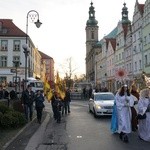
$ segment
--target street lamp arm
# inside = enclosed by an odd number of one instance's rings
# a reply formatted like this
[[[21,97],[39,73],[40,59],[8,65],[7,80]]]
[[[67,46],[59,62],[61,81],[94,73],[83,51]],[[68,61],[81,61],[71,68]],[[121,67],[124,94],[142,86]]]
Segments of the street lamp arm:
[[[27,42],[28,36],[28,18],[30,17],[32,21],[33,24],[33,21],[38,29],[41,25],[42,24],[39,20],[39,13],[38,12],[34,10],[30,10],[27,14],[26,19],[26,44],[25,44],[21,47],[25,50],[23,51],[25,55],[25,78],[24,82],[25,80],[24,84],[24,88],[26,88],[27,76],[27,58],[30,52],[29,48],[28,47],[28,40]],[[34,13],[32,15],[28,15],[32,12]],[[37,18],[37,21],[34,20]]]
[[[35,12],[37,14],[38,18],[39,21],[39,13],[35,10],[31,10],[27,13],[27,17],[28,19],[28,15],[32,12]]]
[[[35,20],[34,16],[33,18],[30,16],[33,20],[32,20],[35,24],[37,28],[40,28],[41,24],[42,24],[39,19],[39,13],[35,10],[31,10],[27,13],[27,17],[25,18],[27,18],[26,23],[26,44],[27,44],[28,30],[28,19],[29,15],[31,12],[35,12],[37,16],[37,21],[34,22],[34,18]]]

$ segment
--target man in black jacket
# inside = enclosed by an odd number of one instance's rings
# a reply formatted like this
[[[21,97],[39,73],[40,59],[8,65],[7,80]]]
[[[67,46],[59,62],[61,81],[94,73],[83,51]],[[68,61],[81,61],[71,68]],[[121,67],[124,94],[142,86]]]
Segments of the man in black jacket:
[[[28,122],[28,118],[30,117],[30,121],[32,121],[33,111],[33,104],[35,96],[34,91],[33,93],[31,85],[28,85],[26,90],[22,92],[21,101],[22,99],[22,104],[24,108],[25,116]]]
[[[65,93],[64,104],[65,114],[70,113],[70,104],[71,100],[70,95],[70,90],[68,88]],[[64,113],[63,111],[62,113]]]

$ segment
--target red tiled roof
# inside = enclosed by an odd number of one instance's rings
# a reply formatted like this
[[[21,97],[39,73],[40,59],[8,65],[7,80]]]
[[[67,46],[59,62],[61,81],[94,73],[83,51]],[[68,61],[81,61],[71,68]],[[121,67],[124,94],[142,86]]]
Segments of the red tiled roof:
[[[38,52],[40,53],[42,58],[45,59],[53,59],[53,58],[40,51]]]
[[[115,51],[116,45],[116,39],[112,38],[108,38],[104,39],[106,40],[106,46],[108,49],[108,43],[110,42],[112,46],[114,51]]]
[[[0,36],[7,36],[5,37],[9,36],[10,38],[10,36],[19,37],[25,37],[26,35],[26,33],[25,33],[20,29],[13,23],[12,19],[0,19],[0,29],[1,27],[0,32]]]
[[[141,14],[142,16],[144,12],[144,8],[145,4],[138,4],[138,5],[139,10]]]

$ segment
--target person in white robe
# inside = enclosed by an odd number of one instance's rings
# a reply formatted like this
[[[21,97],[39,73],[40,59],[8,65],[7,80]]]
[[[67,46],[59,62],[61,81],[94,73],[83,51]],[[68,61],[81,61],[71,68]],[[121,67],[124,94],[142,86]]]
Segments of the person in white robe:
[[[144,119],[139,119],[138,121],[139,125],[138,130],[139,138],[145,141],[146,141],[150,142],[150,89],[146,88],[148,89],[145,89],[141,90],[140,94],[140,98],[138,102],[138,114],[144,115],[142,114],[146,113],[146,118]]]
[[[134,99],[132,95],[130,93],[129,89],[127,85],[123,85],[125,86],[122,86],[118,93],[116,95],[116,103],[117,109],[118,125],[118,131],[120,139],[127,143],[129,141],[128,134],[131,133],[131,116],[132,118],[131,112],[131,108],[134,104]]]

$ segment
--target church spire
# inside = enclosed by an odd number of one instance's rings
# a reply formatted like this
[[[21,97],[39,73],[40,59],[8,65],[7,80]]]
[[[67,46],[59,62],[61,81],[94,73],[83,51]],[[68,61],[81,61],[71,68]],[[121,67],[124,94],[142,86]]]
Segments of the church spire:
[[[122,23],[124,24],[131,23],[131,22],[128,18],[128,7],[127,9],[126,4],[125,1],[123,5],[125,6],[122,8]]]
[[[86,24],[88,26],[92,26],[90,25],[94,26],[97,26],[98,22],[95,18],[95,10],[94,9],[96,8],[93,7],[93,3],[92,0],[90,4],[92,5],[89,7],[89,18]]]

